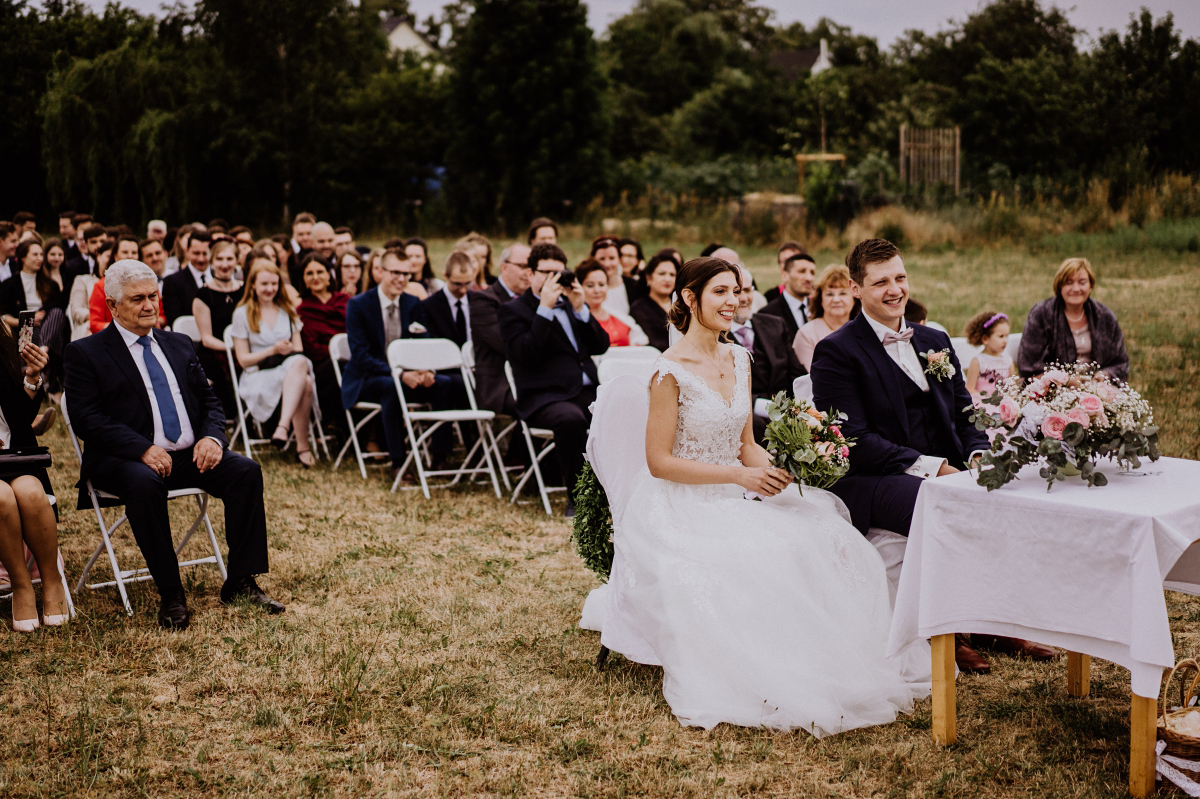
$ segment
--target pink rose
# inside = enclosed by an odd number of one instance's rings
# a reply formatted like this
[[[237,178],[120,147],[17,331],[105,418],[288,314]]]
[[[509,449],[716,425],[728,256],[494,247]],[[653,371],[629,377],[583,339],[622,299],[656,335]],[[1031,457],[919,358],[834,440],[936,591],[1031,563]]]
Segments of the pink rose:
[[[1079,408],[1091,416],[1096,416],[1103,413],[1103,400],[1095,394],[1081,393],[1078,398],[1077,404]]]
[[[1004,397],[1001,401],[998,407],[998,414],[1003,424],[1010,427],[1016,422],[1020,415],[1020,409],[1016,402],[1008,397]]]
[[[1093,385],[1093,390],[1095,394],[1103,400],[1108,401],[1112,401],[1116,399],[1118,395],[1118,391],[1108,382],[1096,381]]]
[[[1044,375],[1044,379],[1062,386],[1067,383],[1069,379],[1069,375],[1064,370],[1053,369],[1055,370],[1048,370]]]
[[[848,458],[850,454],[849,446],[842,446],[840,452],[841,456],[844,458]]]
[[[933,352],[927,355],[927,360],[930,364],[934,364],[939,363],[946,359],[946,354],[942,352]]]
[[[1041,431],[1045,437],[1061,440],[1063,436],[1063,432],[1068,424],[1072,421],[1067,415],[1059,412],[1050,412],[1045,418],[1041,426]]]
[[[1031,395],[1036,398],[1040,398],[1045,395],[1047,386],[1045,377],[1044,376],[1029,382],[1028,390]]]
[[[1076,422],[1086,429],[1090,424],[1090,416],[1085,410],[1079,407],[1075,407],[1068,411],[1066,415],[1071,421]]]
[[[842,434],[839,426],[835,425],[831,425],[829,430],[832,435],[840,437]]]

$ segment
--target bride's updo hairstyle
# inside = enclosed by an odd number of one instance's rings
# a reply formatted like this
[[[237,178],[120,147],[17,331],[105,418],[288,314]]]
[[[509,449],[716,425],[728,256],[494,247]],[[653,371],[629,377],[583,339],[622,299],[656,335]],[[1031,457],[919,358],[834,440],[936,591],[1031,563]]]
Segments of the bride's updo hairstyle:
[[[724,272],[729,272],[734,275],[740,291],[742,276],[739,268],[722,259],[710,257],[701,257],[690,260],[682,266],[677,275],[675,287],[675,299],[668,313],[668,321],[684,335],[688,331],[693,315],[684,298],[684,290],[692,292],[698,307],[706,285],[715,277]]]

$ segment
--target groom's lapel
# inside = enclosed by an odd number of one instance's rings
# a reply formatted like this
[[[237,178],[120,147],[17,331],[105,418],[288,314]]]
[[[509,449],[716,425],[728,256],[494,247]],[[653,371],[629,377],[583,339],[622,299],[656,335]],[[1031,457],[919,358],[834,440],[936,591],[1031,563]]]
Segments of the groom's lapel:
[[[952,407],[954,391],[953,384],[953,377],[940,380],[932,375],[927,375],[927,379],[935,398],[944,416],[944,421],[952,427],[955,411]],[[914,335],[912,342],[917,352],[923,369],[927,365],[923,353],[931,351],[940,351],[946,347],[939,346],[939,337],[935,331],[923,325],[913,325]]]
[[[910,435],[906,405],[903,398],[903,391],[899,381],[901,372],[882,345],[864,314],[860,313],[854,322],[854,332],[863,350],[874,366],[899,423],[907,439]]]

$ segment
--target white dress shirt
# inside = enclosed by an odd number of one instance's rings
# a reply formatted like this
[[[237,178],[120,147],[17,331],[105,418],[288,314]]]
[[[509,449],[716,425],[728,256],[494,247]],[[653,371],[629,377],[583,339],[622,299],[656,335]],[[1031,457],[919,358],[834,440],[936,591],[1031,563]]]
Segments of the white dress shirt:
[[[175,406],[180,425],[181,432],[177,441],[172,442],[165,436],[161,413],[144,359],[144,349],[138,341],[139,335],[123,327],[119,322],[115,322],[115,326],[128,348],[144,384],[152,411],[154,435],[153,444],[167,451],[183,450],[191,446],[196,440],[178,382],[171,366],[156,338],[153,331],[149,334],[152,341],[151,351],[157,359],[165,374]]]
[[[517,292],[515,292],[507,286],[502,277],[498,277],[497,281],[503,289],[509,295],[509,299],[512,299],[518,296]]]
[[[441,289],[449,303],[453,322],[457,325],[460,299],[456,297],[449,291],[448,286]],[[462,310],[466,315],[466,324],[467,342],[473,341],[470,320],[468,294],[461,298]]]
[[[803,300],[795,298],[787,289],[780,291],[786,302],[798,327],[802,327],[809,321],[808,312],[808,299],[804,298]]]
[[[208,269],[202,272],[196,269],[189,262],[187,268],[195,281],[198,288],[204,286],[209,274]]]
[[[556,321],[565,332],[573,348],[579,353],[579,345],[575,337],[572,323],[568,314],[568,308],[577,320],[586,323],[591,319],[590,309],[585,303],[580,311],[575,311],[568,303],[565,307],[560,304],[553,309],[547,309],[539,304],[536,311],[537,315],[552,321]],[[585,371],[582,375],[582,385],[587,386],[593,383]]]
[[[0,263],[0,282],[9,279],[13,273],[13,262],[11,258]]]
[[[894,342],[884,347],[885,351],[909,378],[925,393],[929,392],[930,388],[914,346],[911,341],[905,342]],[[947,459],[934,456],[921,455],[904,473],[926,478],[935,477]],[[904,332],[908,327],[907,323],[902,317],[899,330],[895,331],[874,319],[864,312],[865,317],[881,343],[887,333]]]

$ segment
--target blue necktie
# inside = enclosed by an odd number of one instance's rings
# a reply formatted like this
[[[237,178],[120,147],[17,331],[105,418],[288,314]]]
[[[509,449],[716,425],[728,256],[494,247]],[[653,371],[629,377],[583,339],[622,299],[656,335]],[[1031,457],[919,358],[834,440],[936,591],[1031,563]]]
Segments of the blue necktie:
[[[159,410],[163,426],[164,434],[169,441],[176,442],[181,434],[181,427],[179,418],[170,388],[164,370],[152,351],[152,339],[147,335],[138,338],[138,342],[143,348],[143,355],[144,361]]]

